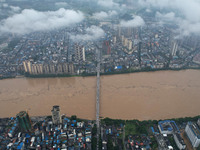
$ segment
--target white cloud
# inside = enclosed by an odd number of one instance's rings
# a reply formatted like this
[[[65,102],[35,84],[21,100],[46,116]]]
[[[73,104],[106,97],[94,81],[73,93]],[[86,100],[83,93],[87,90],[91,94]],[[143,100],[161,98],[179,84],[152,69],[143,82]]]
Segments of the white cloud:
[[[55,6],[62,8],[67,6],[69,5],[65,2],[57,2],[56,1]]]
[[[118,9],[119,5],[119,4],[114,2],[113,0],[99,0],[98,3],[100,6],[111,8],[116,8],[117,7]]]
[[[99,20],[109,18],[116,16],[118,13],[115,11],[109,11],[108,13],[103,11],[95,13],[94,13],[92,17],[96,19],[101,19]]]
[[[135,17],[131,20],[126,21],[122,20],[120,23],[121,26],[124,27],[137,27],[145,25],[145,23],[143,19],[139,16],[132,16]]]
[[[14,12],[18,12],[22,9],[20,7],[16,6],[10,6],[11,10]]]
[[[13,6],[6,4],[8,3],[2,3],[2,5],[0,0],[0,7],[2,7],[12,11],[13,12],[18,12],[22,9],[21,8],[17,6]],[[4,11],[4,13],[5,13],[5,12]]]
[[[170,12],[170,13],[163,14],[159,12],[156,12],[156,16],[154,16],[158,19],[165,21],[174,21],[176,19],[175,14],[174,12]]]
[[[179,27],[178,32],[179,35],[176,37],[190,36],[188,35],[194,34],[198,34],[199,36],[200,30],[200,25],[199,21],[198,23],[191,23],[187,20],[179,20],[178,23]]]
[[[85,32],[85,34],[81,34],[73,35],[71,33],[70,37],[72,40],[77,41],[94,41],[100,38],[105,36],[105,32],[99,27],[93,25],[93,26],[87,28]]]
[[[139,3],[141,7],[152,8],[159,8],[160,10],[164,9],[172,11],[171,12],[166,14],[156,13],[156,17],[161,19],[163,21],[174,21],[179,27],[179,31],[181,35],[189,35],[193,33],[198,34],[200,34],[200,30],[199,26],[200,22],[200,1],[198,0],[139,0]],[[175,16],[176,12],[179,15],[181,15],[181,17],[177,17]]]
[[[83,13],[79,11],[69,10],[68,10],[61,8],[60,10],[54,11],[41,12],[31,9],[27,9],[23,10],[20,14],[16,14],[0,22],[0,32],[6,32],[20,34],[24,34],[36,31],[51,30],[57,28],[65,27],[68,26],[81,22],[84,18],[84,17]]]
[[[145,11],[149,13],[152,12],[151,9],[146,9]]]
[[[4,4],[2,5],[5,9],[6,8],[10,6],[6,3],[2,3]]]

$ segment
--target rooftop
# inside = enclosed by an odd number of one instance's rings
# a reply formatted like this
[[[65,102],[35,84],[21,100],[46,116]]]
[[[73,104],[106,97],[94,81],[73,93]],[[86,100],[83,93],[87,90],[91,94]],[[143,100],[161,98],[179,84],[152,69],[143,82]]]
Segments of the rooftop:
[[[189,122],[188,123],[188,124],[190,128],[197,137],[200,138],[200,131],[198,127],[195,123]]]
[[[167,131],[165,130],[172,131],[176,131],[180,132],[178,127],[175,122],[176,121],[166,120],[164,121],[159,121],[158,123],[162,131]]]
[[[22,111],[18,113],[17,116],[18,117],[23,117],[27,115],[27,112],[23,111]]]

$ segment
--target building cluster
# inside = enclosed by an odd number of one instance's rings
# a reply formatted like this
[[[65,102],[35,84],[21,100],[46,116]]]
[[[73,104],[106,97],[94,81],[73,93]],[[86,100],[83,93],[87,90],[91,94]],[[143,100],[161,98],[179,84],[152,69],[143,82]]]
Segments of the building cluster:
[[[48,149],[65,150],[69,149],[80,150],[85,149],[92,150],[96,144],[94,138],[95,140],[96,135],[94,131],[95,127],[93,121],[76,119],[76,117],[66,117],[65,115],[61,115],[60,111],[60,107],[55,105],[51,111],[51,116],[43,117],[29,117],[28,112],[24,111],[19,112],[16,116],[16,118],[11,117],[11,118],[0,119],[0,149],[4,150],[8,149],[9,150],[16,149],[23,150],[27,149],[44,150]],[[111,125],[104,123],[101,124],[100,129],[100,136],[102,149],[107,150],[110,148],[114,147],[121,150],[123,149],[130,150],[149,150],[153,149],[158,148],[158,150],[169,150],[178,149],[182,150],[187,149],[190,147],[194,149],[200,147],[200,119],[196,122],[198,123],[189,121],[188,123],[183,122],[177,125],[175,121],[169,120],[159,121],[158,124],[153,124],[153,126],[148,129],[147,134],[130,134],[129,131],[126,131],[126,125],[121,124],[115,125],[116,124]]]
[[[173,135],[174,141],[175,139],[176,144],[179,149],[185,149],[186,147],[186,146],[183,140],[180,135],[180,131],[176,123],[174,122],[176,121],[166,120],[164,121],[159,121],[158,126],[159,130],[162,135],[161,136],[157,136],[157,139],[159,143],[159,146],[163,148],[164,149],[173,149],[173,148],[170,144],[172,143],[168,142],[167,134],[168,135]]]
[[[17,114],[16,118],[4,119],[0,120],[2,124],[0,124],[0,149],[4,150],[7,149],[9,150],[13,149],[17,149],[21,150],[30,149],[38,150],[49,149],[65,150],[70,149],[91,149],[92,129],[93,125],[91,121],[77,121],[76,118],[69,118],[65,116],[61,116],[59,106],[54,106],[52,110],[52,117],[32,117],[30,118],[27,112],[23,111]]]
[[[118,42],[122,46],[122,50],[127,54],[129,54],[129,55],[133,53],[133,52],[138,50],[138,30],[137,28],[129,27],[124,27],[118,26],[116,31],[117,35],[115,37],[113,34],[113,43],[115,46]]]
[[[47,74],[76,73],[78,74],[82,72],[91,73],[95,73],[96,63],[96,50],[102,50],[102,65],[101,72],[111,72],[130,69],[133,70],[139,70],[147,68],[150,69],[179,69],[187,67],[200,67],[199,59],[199,55],[198,51],[200,47],[199,40],[200,40],[198,36],[186,37],[182,39],[178,39],[174,40],[175,35],[174,34],[175,27],[165,24],[162,26],[155,26],[157,22],[152,17],[141,14],[145,20],[146,25],[142,27],[123,27],[111,21],[103,22],[99,22],[99,26],[103,29],[106,36],[95,41],[88,41],[84,40],[80,41],[70,38],[70,35],[85,34],[85,30],[90,26],[89,20],[76,25],[72,28],[58,29],[58,30],[43,32],[37,32],[22,36],[20,42],[10,51],[0,51],[0,76],[14,76],[19,74],[23,70],[27,71],[31,70],[32,74]],[[27,69],[25,63],[33,59],[31,69]],[[115,69],[116,66],[122,66],[121,69]],[[71,70],[70,64],[74,65]],[[99,47],[95,45],[104,45]],[[151,24],[154,20],[155,24]],[[9,45],[8,43],[3,45]]]
[[[66,63],[52,64],[54,63],[49,64],[35,63],[34,64],[32,60],[26,60],[28,61],[23,61],[24,72],[25,71],[27,73],[35,75],[48,74],[72,74],[76,73],[74,71],[74,64],[70,63],[71,64]]]
[[[142,135],[129,135],[128,137],[128,141],[126,145],[127,149],[143,149],[150,150],[151,148],[151,146],[150,146],[152,143],[150,137],[144,134]]]
[[[183,39],[179,39],[175,40],[174,38],[173,27],[163,26],[155,26],[151,24],[149,20],[146,18],[145,22],[147,22],[147,26],[137,28],[123,27],[116,25],[111,24],[108,23],[102,27],[106,33],[105,41],[108,41],[105,43],[109,43],[110,49],[110,53],[108,53],[108,49],[105,45],[103,48],[102,62],[103,66],[102,70],[105,72],[110,72],[124,70],[130,70],[153,69],[177,69],[194,67],[198,67],[199,65],[197,61],[193,61],[193,57],[198,58],[194,56],[196,56],[200,45],[195,44],[196,46],[191,45],[200,39],[197,36],[194,41],[186,42],[187,38]],[[121,69],[114,69],[118,66],[122,66]]]
[[[118,146],[119,149],[123,149],[123,143],[121,137],[120,139],[120,134],[123,134],[123,125],[117,126],[102,125],[101,128],[101,135],[102,145],[102,149],[107,150],[108,150],[108,149],[107,145],[109,141],[111,143],[115,146]]]
[[[176,149],[172,143],[171,138],[175,143],[177,148],[181,150],[187,149],[189,147],[196,148],[200,146],[200,129],[199,129],[200,122],[200,118],[197,123],[199,124],[198,126],[195,122],[189,122],[185,125],[181,125],[178,127],[179,126],[175,123],[176,122],[171,120],[159,121],[158,123],[158,127],[154,126],[155,127],[151,127],[152,132],[154,135],[157,141],[159,149],[162,150],[171,150]],[[187,145],[185,144],[188,143]],[[179,129],[180,128],[182,129]]]

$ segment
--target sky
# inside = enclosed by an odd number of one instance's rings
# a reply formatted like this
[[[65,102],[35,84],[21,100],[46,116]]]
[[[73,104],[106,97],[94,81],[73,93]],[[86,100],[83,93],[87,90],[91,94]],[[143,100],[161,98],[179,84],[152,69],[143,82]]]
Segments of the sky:
[[[8,8],[10,11],[10,16],[5,19],[0,21],[0,32],[4,32],[20,34],[25,34],[36,31],[40,31],[51,30],[64,27],[72,26],[79,23],[85,19],[85,14],[82,12],[77,10],[61,8],[69,5],[65,2],[55,2],[55,4],[59,9],[55,11],[48,11],[44,12],[38,11],[31,9],[26,9],[22,10],[16,6],[10,6],[4,2],[0,9],[0,13],[2,8]],[[155,17],[162,25],[166,22],[172,22],[178,25],[177,33],[177,37],[188,36],[192,34],[200,34],[200,0],[137,0],[137,6],[141,7],[146,9],[146,13],[156,9],[157,11]],[[97,5],[100,7],[105,8],[109,11],[101,11],[94,13],[91,17],[99,20],[108,19],[116,16],[120,14],[127,9],[125,5],[121,5],[117,3],[112,0],[89,0],[92,1],[97,1]],[[132,19],[127,21],[127,20],[120,19],[120,25],[124,27],[136,27],[145,26],[145,22],[142,16],[138,15],[133,15]],[[85,35],[89,40],[93,30],[95,29],[99,30],[93,26],[94,27],[88,28],[92,31]],[[81,39],[80,35],[76,36]],[[1,0],[2,2],[6,0]]]

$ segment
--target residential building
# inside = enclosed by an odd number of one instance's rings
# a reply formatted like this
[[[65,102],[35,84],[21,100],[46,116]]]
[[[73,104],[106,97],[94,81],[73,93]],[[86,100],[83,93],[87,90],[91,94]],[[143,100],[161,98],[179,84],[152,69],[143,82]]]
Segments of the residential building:
[[[200,117],[197,122],[197,123],[200,128]]]
[[[160,131],[161,134],[167,134],[180,133],[179,129],[175,122],[170,120],[165,120],[163,121],[159,121],[158,123],[158,127]]]
[[[44,66],[44,72],[45,74],[49,74],[50,73],[49,66],[50,65],[46,64]]]
[[[74,74],[74,66],[71,62],[71,64],[69,64],[69,72],[70,74]]]
[[[37,64],[32,64],[32,70],[31,74],[36,74],[34,75],[38,74],[37,68]]]
[[[69,64],[65,63],[61,66],[63,66],[63,71],[64,73],[68,73],[69,72],[68,65]]]
[[[43,74],[43,64],[37,64],[37,68],[38,74]]]
[[[178,49],[178,44],[175,40],[175,42],[173,42],[173,45],[171,51],[171,55],[174,56],[175,56]]]
[[[180,134],[176,133],[174,133],[173,136],[177,146],[180,150],[184,150],[186,148],[186,144],[185,144],[183,139],[181,138]]]
[[[186,128],[185,127],[185,132],[191,143],[194,148],[198,147],[200,144],[200,131],[198,127],[195,123],[189,122],[188,121]]]
[[[17,120],[18,120],[21,131],[25,131],[26,132],[31,130],[32,126],[31,125],[31,121],[29,117],[28,112],[24,111],[19,112],[16,116]]]
[[[32,72],[32,64],[30,60],[25,60],[27,61],[23,61],[23,64],[25,72],[27,72],[31,74]]]
[[[57,72],[58,74],[62,74],[63,72],[62,64],[58,64],[57,67]]]
[[[128,40],[128,49],[131,50],[132,48],[132,41],[130,40]]]
[[[50,64],[49,66],[50,72],[51,74],[55,74],[56,73],[55,69],[55,65],[54,64]]]
[[[61,115],[60,114],[60,110],[59,106],[56,105],[52,107],[54,108],[51,110],[52,114],[52,119],[54,124],[58,124],[62,123]]]
[[[76,62],[79,62],[80,63],[85,61],[85,48],[84,47],[77,44],[74,45],[75,51],[75,58]]]

